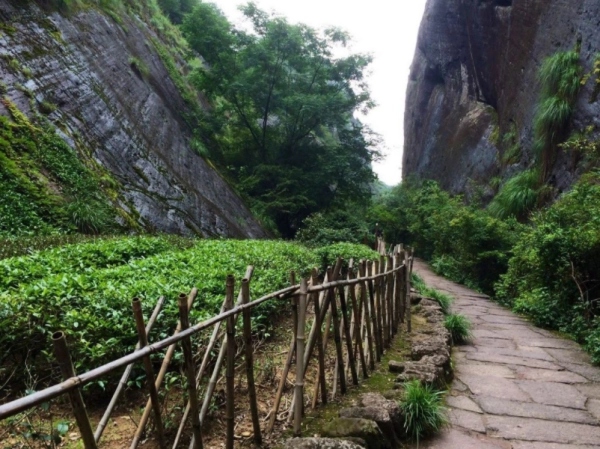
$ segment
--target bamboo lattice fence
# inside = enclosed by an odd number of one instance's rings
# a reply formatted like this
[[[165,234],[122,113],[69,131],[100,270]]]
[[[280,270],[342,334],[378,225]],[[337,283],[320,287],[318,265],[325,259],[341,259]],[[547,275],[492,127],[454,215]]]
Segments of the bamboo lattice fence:
[[[297,283],[292,272],[292,286],[251,301],[251,282],[253,267],[248,268],[241,282],[237,300],[234,305],[235,278],[231,275],[226,278],[225,298],[219,315],[192,326],[189,322],[189,312],[198,293],[197,289],[178,297],[179,322],[172,336],[153,343],[148,342],[147,337],[157,319],[165,298],[159,299],[148,322],[144,322],[140,299],[132,299],[132,308],[139,340],[134,352],[81,375],[75,373],[64,333],[60,331],[53,335],[54,351],[64,381],[42,390],[0,406],[0,420],[10,417],[60,396],[67,394],[85,449],[96,449],[135,364],[142,361],[146,375],[149,398],[130,446],[134,449],[139,445],[151,415],[154,422],[154,433],[160,447],[167,448],[158,393],[179,343],[182,352],[189,399],[175,438],[169,447],[180,447],[186,423],[191,419],[192,434],[189,449],[202,448],[202,424],[205,419],[224,364],[226,391],[226,449],[234,448],[234,415],[236,336],[236,323],[241,315],[244,350],[245,374],[255,443],[261,444],[263,432],[272,432],[279,414],[283,390],[294,361],[296,373],[293,399],[285,421],[293,427],[295,435],[300,435],[306,396],[304,381],[310,362],[317,363],[318,375],[312,395],[312,407],[326,403],[339,390],[342,395],[348,391],[348,382],[358,386],[360,378],[367,379],[403,323],[408,333],[412,330],[409,297],[413,257],[412,250],[398,245],[386,253],[385,243],[378,242],[379,260],[350,262],[346,275],[342,277],[342,260],[338,259],[334,267],[328,267],[322,281],[316,268],[309,279],[302,279]],[[267,301],[290,300],[294,321],[294,329],[273,404],[261,428],[255,385],[250,312],[253,308]],[[81,393],[81,386],[124,368],[124,373],[104,414],[94,432]],[[192,335],[213,328],[199,368],[194,364]],[[326,384],[325,352],[332,333],[336,356],[332,387]],[[166,352],[157,375],[150,355],[165,350]],[[212,372],[202,399],[198,393],[198,389],[210,365]],[[223,322],[225,329],[216,359],[211,358],[220,336]],[[309,303],[313,305],[314,315],[312,323],[306,323]],[[307,324],[311,329],[306,336]]]

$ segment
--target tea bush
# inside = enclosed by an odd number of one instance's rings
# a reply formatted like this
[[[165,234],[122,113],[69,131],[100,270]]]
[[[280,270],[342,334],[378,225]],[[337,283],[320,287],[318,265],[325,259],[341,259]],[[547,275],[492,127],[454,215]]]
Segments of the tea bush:
[[[0,261],[0,365],[8,368],[0,377],[16,370],[12,382],[22,389],[26,371],[34,378],[47,368],[53,359],[50,335],[60,329],[66,330],[76,370],[82,372],[117,358],[132,350],[137,340],[131,309],[131,297],[142,297],[145,316],[149,316],[159,295],[166,296],[165,305],[149,339],[153,342],[170,335],[175,327],[178,315],[177,297],[180,292],[189,292],[195,285],[200,291],[191,313],[191,322],[195,323],[218,313],[224,298],[226,274],[236,275],[236,289],[248,265],[255,266],[251,284],[251,299],[255,299],[289,285],[289,272],[294,269],[299,276],[308,276],[312,268],[324,263],[332,264],[338,255],[358,258],[372,255],[369,249],[363,246],[330,248],[326,255],[315,252],[299,244],[275,241],[191,240],[163,237],[131,237],[56,248],[26,256]],[[281,309],[283,303],[274,299],[252,310],[254,331],[263,332],[269,328],[269,319]]]

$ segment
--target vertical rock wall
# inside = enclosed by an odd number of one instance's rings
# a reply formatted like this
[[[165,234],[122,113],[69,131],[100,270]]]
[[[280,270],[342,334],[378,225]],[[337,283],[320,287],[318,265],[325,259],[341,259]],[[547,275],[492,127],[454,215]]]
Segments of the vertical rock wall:
[[[0,32],[0,70],[2,81],[7,87],[6,97],[29,116],[35,115],[35,106],[46,100],[59,107],[48,116],[67,142],[90,164],[96,164],[111,175],[117,182],[115,203],[144,229],[191,235],[261,238],[266,234],[240,199],[214,169],[190,148],[191,131],[184,120],[187,107],[152,42],[159,37],[139,18],[124,16],[116,20],[92,8],[67,16],[46,13],[32,4],[0,0],[0,21],[5,29]],[[29,77],[9,67],[11,59],[32,72]],[[134,58],[148,68],[147,75],[135,69]],[[8,116],[8,111],[0,104],[0,114]],[[32,102],[24,90],[34,97]]]
[[[532,162],[533,121],[539,96],[538,72],[544,58],[557,52],[575,49],[578,39],[582,41],[581,62],[586,72],[591,71],[596,54],[600,51],[600,3],[595,0],[428,0],[421,27],[408,87],[405,120],[405,142],[403,174],[439,181],[444,188],[456,193],[469,193],[476,186],[488,186],[492,177],[499,176],[504,179]],[[600,102],[591,102],[594,82],[590,82],[581,90],[572,128],[578,130],[593,124],[600,126]],[[524,155],[519,163],[509,166],[501,162],[502,149],[496,139],[515,126]],[[578,176],[578,170],[571,162],[569,155],[559,154],[554,170],[553,181],[559,191],[568,187]]]

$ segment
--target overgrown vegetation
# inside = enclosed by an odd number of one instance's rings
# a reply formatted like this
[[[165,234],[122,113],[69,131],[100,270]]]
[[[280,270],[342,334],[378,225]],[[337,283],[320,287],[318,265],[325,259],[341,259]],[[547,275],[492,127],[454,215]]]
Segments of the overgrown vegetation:
[[[174,237],[133,237],[97,241],[46,250],[27,256],[0,260],[0,321],[3,331],[0,337],[0,382],[4,383],[15,369],[11,383],[16,388],[35,388],[49,379],[41,377],[53,359],[49,338],[54,331],[64,329],[67,333],[76,369],[81,372],[119,357],[132,350],[137,340],[131,312],[131,297],[141,297],[147,317],[159,296],[163,295],[167,298],[161,315],[150,337],[154,341],[170,335],[178,318],[177,295],[197,285],[199,292],[190,320],[196,322],[218,313],[223,300],[226,274],[233,273],[240,280],[249,264],[255,267],[250,289],[253,299],[289,285],[289,272],[295,270],[298,276],[308,276],[313,267],[333,264],[338,256],[349,258],[374,257],[375,253],[359,245],[340,245],[314,252],[299,244],[270,241],[193,240]],[[269,318],[280,310],[282,304],[274,299],[254,309],[254,331],[263,336],[268,335]]]
[[[440,431],[448,422],[446,414],[446,410],[443,405],[442,396],[443,392],[436,391],[430,386],[424,386],[418,379],[404,383],[405,396],[399,403],[404,421],[404,429],[408,437],[417,443],[417,447],[421,439],[427,436],[432,435]]]
[[[75,231],[86,233],[99,233],[115,228],[114,211],[100,187],[100,177],[82,164],[77,155],[53,129],[51,125],[32,123],[7,99],[1,100],[12,116],[12,120],[6,117],[0,117],[0,182],[3,187],[0,192],[0,237],[61,233]]]
[[[450,333],[454,344],[460,344],[464,343],[471,338],[471,323],[469,319],[465,316],[461,314],[451,314],[446,316],[444,324],[446,328]]]

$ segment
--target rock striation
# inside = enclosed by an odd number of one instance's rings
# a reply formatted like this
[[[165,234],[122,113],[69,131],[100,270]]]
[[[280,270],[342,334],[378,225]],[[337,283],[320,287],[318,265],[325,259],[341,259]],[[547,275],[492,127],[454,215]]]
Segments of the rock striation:
[[[454,193],[471,193],[478,187],[483,187],[488,198],[493,194],[489,180],[497,176],[504,179],[528,166],[533,158],[533,121],[540,93],[537,75],[543,59],[559,51],[573,50],[581,42],[580,61],[585,73],[591,72],[600,48],[600,35],[597,31],[600,18],[600,4],[594,0],[428,0],[421,26],[407,91],[405,123],[405,146],[403,160],[403,175],[438,180],[442,187]],[[594,82],[588,82],[580,92],[571,129],[582,130],[591,125],[600,126],[600,103],[594,95]],[[551,179],[558,191],[568,188],[580,173],[571,155],[560,150]],[[522,160],[511,165],[502,163],[501,137],[512,129],[516,130],[516,139],[522,150]],[[593,138],[598,140],[598,131],[594,131]]]
[[[94,8],[89,8],[67,16],[43,11],[33,3],[0,0],[0,70],[5,96],[30,118],[37,113],[36,107],[45,101],[58,107],[47,116],[61,135],[89,166],[98,166],[107,171],[117,185],[113,203],[146,230],[190,235],[259,238],[267,235],[226,181],[201,157],[191,148],[192,131],[184,118],[190,111],[167,69],[156,44],[161,39],[143,19],[132,15],[113,18]],[[5,107],[0,104],[0,115],[10,115]],[[18,65],[24,70],[13,70]]]

